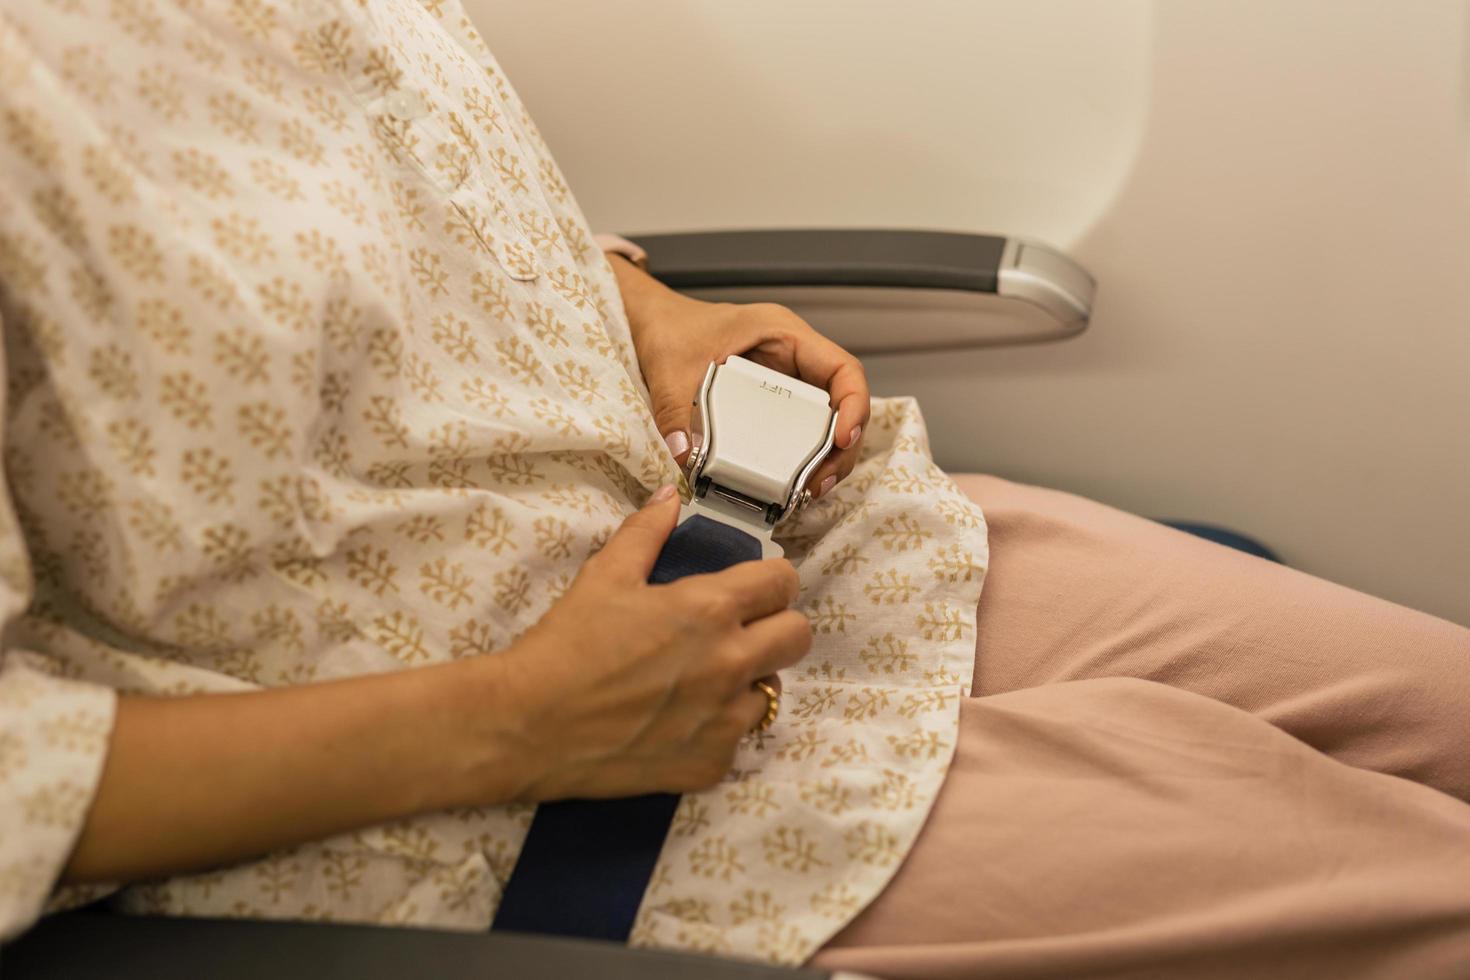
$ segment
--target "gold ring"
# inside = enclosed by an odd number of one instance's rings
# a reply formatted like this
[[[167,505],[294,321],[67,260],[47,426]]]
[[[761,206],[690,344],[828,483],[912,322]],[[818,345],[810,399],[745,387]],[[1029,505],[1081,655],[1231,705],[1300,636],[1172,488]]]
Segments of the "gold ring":
[[[768,704],[765,716],[750,730],[754,732],[763,732],[770,728],[777,718],[779,711],[779,701],[780,695],[774,686],[764,680],[759,679],[752,682],[752,688],[760,691],[766,695]]]

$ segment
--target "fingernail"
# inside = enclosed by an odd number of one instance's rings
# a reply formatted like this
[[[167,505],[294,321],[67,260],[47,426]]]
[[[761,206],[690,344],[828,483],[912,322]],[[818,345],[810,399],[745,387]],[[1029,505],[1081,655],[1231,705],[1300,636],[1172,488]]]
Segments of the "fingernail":
[[[836,476],[835,475],[829,475],[820,482],[817,497],[824,497],[834,488],[836,481]]]
[[[665,436],[665,440],[672,455],[676,458],[686,452],[690,447],[689,440],[686,434],[682,431],[676,431]]]
[[[856,445],[860,437],[862,429],[861,424],[853,427],[849,435],[848,448]]]
[[[675,486],[671,484],[665,484],[657,489],[651,496],[649,502],[653,504],[661,503],[670,499],[675,494],[676,490]]]

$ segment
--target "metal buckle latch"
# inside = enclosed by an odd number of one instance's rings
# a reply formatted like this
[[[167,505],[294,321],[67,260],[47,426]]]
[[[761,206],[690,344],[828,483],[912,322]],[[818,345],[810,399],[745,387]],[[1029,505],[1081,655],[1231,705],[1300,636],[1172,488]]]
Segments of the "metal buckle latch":
[[[694,402],[693,447],[686,463],[692,495],[681,514],[681,520],[695,512],[738,528],[760,539],[765,557],[780,556],[783,550],[771,540],[772,529],[804,508],[810,497],[806,482],[834,445],[837,418],[823,390],[735,355],[720,364],[711,362]]]

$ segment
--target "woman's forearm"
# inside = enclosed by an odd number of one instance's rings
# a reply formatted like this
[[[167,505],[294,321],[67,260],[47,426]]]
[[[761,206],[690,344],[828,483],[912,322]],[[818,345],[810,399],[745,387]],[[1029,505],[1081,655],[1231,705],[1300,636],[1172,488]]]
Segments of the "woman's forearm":
[[[522,772],[514,722],[504,713],[511,700],[498,693],[496,657],[481,657],[445,665],[267,691],[172,698],[121,697],[99,789],[63,879],[69,882],[126,881],[206,868],[372,824],[454,806],[513,800],[529,776]]]

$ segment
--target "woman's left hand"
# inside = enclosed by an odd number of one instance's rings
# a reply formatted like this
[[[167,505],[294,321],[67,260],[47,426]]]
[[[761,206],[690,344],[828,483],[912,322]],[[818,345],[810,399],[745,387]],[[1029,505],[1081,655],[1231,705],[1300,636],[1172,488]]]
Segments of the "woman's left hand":
[[[816,498],[824,495],[851,472],[857,462],[863,429],[869,420],[870,400],[865,374],[858,359],[822,335],[789,309],[775,304],[704,303],[668,289],[619,256],[611,256],[628,314],[640,368],[651,394],[656,424],[681,466],[690,451],[689,436],[693,399],[710,363],[737,354],[826,390],[837,413],[836,447],[807,484]]]

